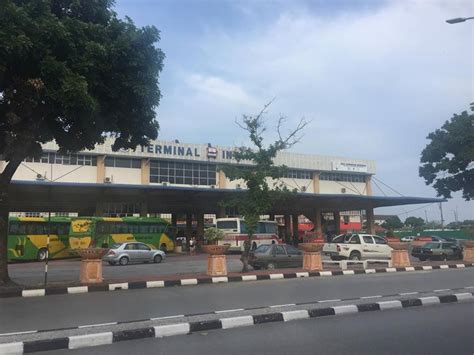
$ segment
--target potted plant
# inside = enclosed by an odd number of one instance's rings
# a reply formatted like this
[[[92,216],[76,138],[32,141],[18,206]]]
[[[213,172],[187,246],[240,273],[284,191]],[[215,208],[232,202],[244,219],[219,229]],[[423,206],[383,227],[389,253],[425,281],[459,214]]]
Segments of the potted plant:
[[[320,252],[322,249],[325,242],[324,238],[323,238],[321,233],[315,232],[306,232],[303,238],[303,243],[298,243],[298,248],[306,252]]]
[[[218,245],[218,241],[225,239],[224,238],[224,232],[214,227],[205,229],[203,237],[204,237],[204,243],[201,247],[204,252],[210,255],[224,255],[227,250],[229,249],[229,245]]]

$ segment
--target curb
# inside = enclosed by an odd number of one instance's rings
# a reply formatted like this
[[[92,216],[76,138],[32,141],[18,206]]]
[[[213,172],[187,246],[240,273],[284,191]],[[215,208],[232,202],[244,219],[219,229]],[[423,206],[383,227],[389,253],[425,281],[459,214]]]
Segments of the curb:
[[[134,289],[157,288],[177,286],[188,286],[195,285],[250,281],[269,280],[299,278],[367,274],[420,271],[442,269],[459,269],[463,268],[474,267],[474,263],[461,263],[459,264],[447,264],[431,266],[422,266],[395,268],[386,268],[355,270],[308,272],[294,272],[286,273],[284,272],[260,275],[223,276],[217,277],[205,277],[178,279],[169,280],[128,282],[83,286],[61,287],[49,287],[41,289],[18,289],[4,292],[0,292],[0,298],[23,297],[33,297],[64,294],[73,294]]]
[[[108,345],[123,341],[147,338],[159,338],[178,335],[185,335],[197,332],[221,329],[228,329],[277,322],[285,322],[304,319],[343,315],[368,312],[427,306],[438,304],[455,303],[470,301],[474,301],[474,293],[467,292],[463,293],[457,293],[440,296],[434,296],[368,303],[337,306],[304,310],[298,310],[225,318],[203,321],[171,324],[119,331],[113,331],[90,334],[30,341],[0,344],[0,353],[7,355],[20,354],[63,349],[73,349],[103,345]]]

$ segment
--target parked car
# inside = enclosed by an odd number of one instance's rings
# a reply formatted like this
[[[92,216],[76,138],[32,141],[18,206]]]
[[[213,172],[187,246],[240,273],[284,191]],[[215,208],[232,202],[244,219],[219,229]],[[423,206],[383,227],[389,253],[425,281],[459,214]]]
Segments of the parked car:
[[[400,239],[403,242],[410,242],[414,241],[415,237],[416,236],[405,236]]]
[[[420,261],[431,260],[437,259],[445,261],[449,259],[462,259],[462,248],[454,243],[448,242],[429,242],[424,245],[419,247],[414,247],[412,250],[411,255],[418,258]]]
[[[431,242],[429,241],[436,242],[441,242],[445,241],[445,239],[437,236],[430,236],[427,235],[423,236],[419,236],[415,237],[414,241]]]
[[[165,256],[164,252],[158,249],[153,248],[146,244],[138,242],[127,242],[125,243],[119,243],[113,244],[108,252],[103,258],[104,261],[106,261],[111,265],[117,264],[124,266],[131,262],[144,262],[146,263],[151,261],[155,263],[160,263],[164,260]]]
[[[249,264],[256,270],[264,268],[271,269],[289,267],[301,267],[303,260],[303,253],[298,249],[290,245],[282,244],[262,244],[249,254]]]
[[[375,235],[363,234],[353,234],[349,237],[346,236],[340,239],[334,239],[342,241],[338,243],[325,243],[323,247],[323,253],[331,257],[332,260],[337,260],[348,259],[352,260],[371,259],[382,259],[390,258],[392,249],[384,238]]]

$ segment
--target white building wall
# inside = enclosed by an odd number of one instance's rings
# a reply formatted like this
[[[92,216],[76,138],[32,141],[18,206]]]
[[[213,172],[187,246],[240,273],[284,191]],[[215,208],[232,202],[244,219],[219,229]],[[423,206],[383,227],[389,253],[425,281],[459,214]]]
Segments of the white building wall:
[[[342,189],[346,188],[346,194],[354,194],[361,195],[359,194],[365,195],[367,194],[366,187],[366,183],[352,182],[337,182],[333,181],[321,180],[320,183],[320,194],[342,194]]]
[[[127,168],[105,167],[105,178],[111,178],[112,183],[121,184],[141,184],[141,169]]]
[[[38,174],[40,174],[49,180],[61,182],[95,183],[97,182],[97,166],[68,165],[52,164],[41,163],[23,162],[18,168],[13,177],[14,180],[36,180]]]

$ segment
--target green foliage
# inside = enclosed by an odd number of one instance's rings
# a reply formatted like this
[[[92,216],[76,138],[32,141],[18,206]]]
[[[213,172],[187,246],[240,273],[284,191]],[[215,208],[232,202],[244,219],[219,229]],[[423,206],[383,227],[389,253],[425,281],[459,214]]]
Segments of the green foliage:
[[[204,231],[204,235],[203,235],[205,243],[208,244],[213,244],[213,243],[224,239],[224,232],[221,230],[214,227],[210,227],[212,228],[206,228]]]
[[[390,230],[394,230],[403,227],[403,223],[402,222],[398,216],[390,216],[392,217],[388,217],[382,225],[383,228]]]
[[[245,259],[248,255],[250,248],[252,237],[256,230],[260,216],[269,212],[276,203],[281,203],[289,198],[296,191],[290,191],[279,179],[285,174],[286,166],[275,166],[273,161],[279,151],[285,150],[298,142],[300,138],[298,134],[307,125],[307,121],[301,120],[296,128],[291,133],[284,137],[281,135],[280,131],[284,118],[280,117],[277,128],[278,138],[275,142],[265,147],[263,135],[266,130],[263,118],[265,111],[271,103],[265,105],[260,113],[254,116],[244,115],[240,127],[248,132],[250,140],[255,147],[240,147],[234,152],[233,156],[240,165],[225,165],[220,167],[230,180],[244,180],[246,187],[244,191],[232,200],[227,202],[227,206],[235,207],[244,218],[248,229],[249,239],[245,244],[245,250],[243,254],[244,270],[246,270],[246,264]]]
[[[405,225],[413,228],[417,229],[423,226],[425,223],[424,219],[419,217],[409,216],[411,217],[407,217],[405,221]]]
[[[116,137],[114,149],[133,148],[157,137],[158,124],[155,120],[155,111],[161,96],[158,84],[158,74],[162,70],[164,54],[153,45],[159,40],[159,31],[153,27],[137,28],[129,17],[121,21],[112,9],[113,0],[37,0],[33,1],[3,0],[0,9],[0,154],[8,161],[18,155],[20,159],[41,153],[41,143],[55,140],[63,151],[75,151],[94,148],[95,144],[103,142],[106,133]]]
[[[451,192],[462,191],[463,198],[467,200],[474,199],[474,114],[464,111],[460,115],[456,114],[439,129],[429,134],[427,138],[431,141],[422,152],[420,161],[422,164],[419,169],[419,175],[424,178],[426,185],[432,185],[436,190],[438,195],[447,198],[451,198]],[[471,110],[474,111],[474,104],[471,104]]]

